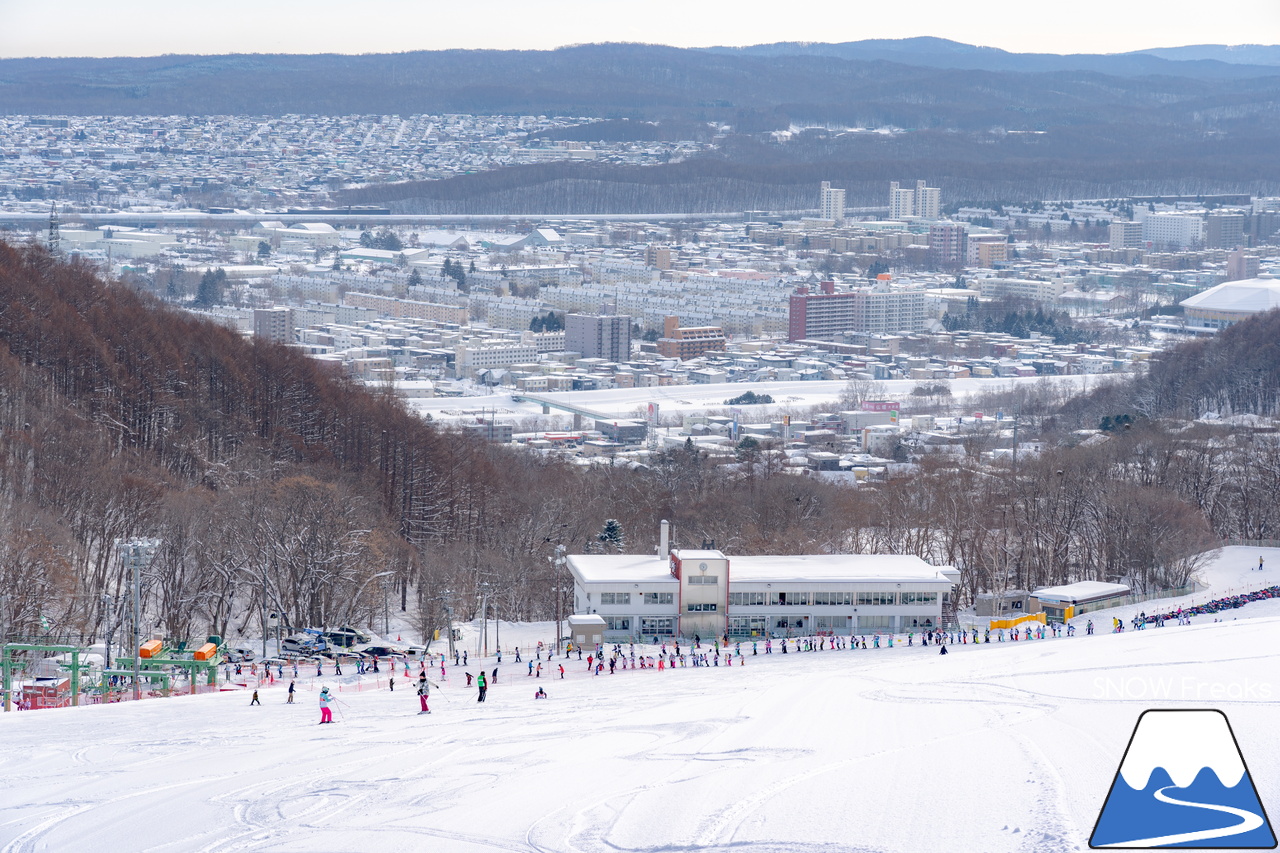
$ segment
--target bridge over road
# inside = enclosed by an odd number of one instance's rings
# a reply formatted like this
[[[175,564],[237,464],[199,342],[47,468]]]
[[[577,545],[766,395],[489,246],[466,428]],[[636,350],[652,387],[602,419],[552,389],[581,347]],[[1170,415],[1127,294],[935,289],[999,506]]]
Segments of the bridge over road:
[[[545,396],[525,393],[527,394],[511,394],[513,402],[530,402],[542,405],[542,414],[550,414],[552,409],[570,413],[574,416],[573,427],[576,431],[582,428],[582,418],[586,418],[611,422],[621,420],[617,415],[600,412],[576,404]]]

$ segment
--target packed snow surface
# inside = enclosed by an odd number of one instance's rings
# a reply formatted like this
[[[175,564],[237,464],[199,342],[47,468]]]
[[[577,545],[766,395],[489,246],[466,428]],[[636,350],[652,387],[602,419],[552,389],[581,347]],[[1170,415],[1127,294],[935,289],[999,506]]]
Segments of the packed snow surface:
[[[298,704],[288,705],[281,683],[261,689],[262,707],[250,707],[247,691],[0,716],[0,851],[541,851],[1072,851],[1083,850],[1141,712],[1149,708],[1219,708],[1228,716],[1264,805],[1280,813],[1280,741],[1273,735],[1280,697],[1280,601],[1272,600],[1181,625],[1111,634],[1109,614],[1091,614],[1099,633],[1041,640],[951,646],[949,655],[899,639],[894,648],[766,654],[743,644],[744,666],[587,672],[586,660],[543,661],[540,678],[512,660],[518,629],[503,624],[504,659],[483,705],[460,667],[432,668],[431,715],[420,715],[411,683],[400,677],[392,693],[385,677],[357,676],[302,678]],[[1266,550],[1268,571],[1255,573],[1258,550],[1230,549],[1211,568],[1212,596],[1276,583],[1280,553]],[[322,683],[338,688],[337,724],[318,726],[317,690]],[[540,685],[550,698],[533,699]]]

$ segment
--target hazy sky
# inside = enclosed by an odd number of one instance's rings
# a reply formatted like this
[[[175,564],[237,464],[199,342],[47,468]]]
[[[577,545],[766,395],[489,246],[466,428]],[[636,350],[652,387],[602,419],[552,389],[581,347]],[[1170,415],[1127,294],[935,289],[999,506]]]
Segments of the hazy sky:
[[[785,41],[830,42],[929,35],[1023,52],[1109,52],[1200,43],[1280,43],[1280,0],[1238,0],[1219,4],[1198,0],[984,0],[972,3],[958,0],[798,0],[764,3],[736,0],[481,0],[448,3],[431,0],[224,0],[212,3],[190,0],[0,0],[0,56],[113,56],[176,53],[361,53],[453,48],[549,48],[583,42],[634,41],[686,46],[738,45]]]

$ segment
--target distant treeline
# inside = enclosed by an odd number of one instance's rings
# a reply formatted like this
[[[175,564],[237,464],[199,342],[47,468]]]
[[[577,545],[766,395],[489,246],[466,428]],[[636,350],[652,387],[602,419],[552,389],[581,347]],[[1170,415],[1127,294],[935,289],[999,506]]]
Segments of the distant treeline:
[[[1061,198],[1115,198],[1136,195],[1209,195],[1219,193],[1272,194],[1280,191],[1280,179],[1261,179],[1257,175],[1275,175],[1273,151],[1261,152],[1246,161],[1196,163],[1152,161],[1140,163],[1099,163],[1084,161],[969,162],[916,160],[787,162],[736,161],[721,157],[698,157],[679,163],[648,167],[612,166],[565,162],[510,167],[450,179],[370,186],[338,193],[343,204],[386,204],[399,212],[428,214],[657,213],[722,213],[749,210],[799,210],[816,208],[818,183],[826,179],[845,189],[849,207],[886,205],[888,181],[922,177],[945,188],[947,197],[995,204],[1020,199]]]

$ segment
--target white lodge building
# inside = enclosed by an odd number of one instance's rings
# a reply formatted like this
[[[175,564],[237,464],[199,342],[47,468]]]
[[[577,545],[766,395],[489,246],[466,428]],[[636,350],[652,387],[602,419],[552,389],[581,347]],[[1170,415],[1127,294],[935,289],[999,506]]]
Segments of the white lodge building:
[[[606,641],[648,638],[732,636],[740,638],[826,634],[871,634],[927,630],[941,626],[944,605],[960,575],[955,568],[933,566],[916,557],[897,555],[821,555],[729,557],[717,550],[671,550],[668,559],[646,555],[569,555],[567,564],[574,578],[574,613],[600,615],[606,622]]]

